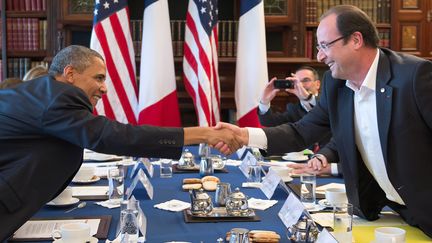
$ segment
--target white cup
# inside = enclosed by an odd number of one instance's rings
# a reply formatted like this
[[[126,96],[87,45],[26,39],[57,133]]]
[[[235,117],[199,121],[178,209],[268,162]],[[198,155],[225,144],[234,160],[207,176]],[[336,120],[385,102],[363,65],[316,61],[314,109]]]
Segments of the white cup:
[[[90,226],[88,224],[84,223],[70,223],[66,224],[62,224],[58,230],[54,230],[51,235],[54,240],[59,240],[60,238],[62,243],[81,243],[90,242],[91,238],[90,230]]]
[[[375,229],[375,242],[384,243],[405,243],[405,241],[406,231],[400,228],[394,227],[379,227]]]
[[[66,187],[63,192],[62,192],[55,198],[51,201],[55,204],[59,204],[59,205],[67,203],[71,201],[72,199],[72,188],[70,187]]]
[[[345,189],[343,188],[329,188],[325,190],[325,195],[327,203],[328,203],[331,205],[343,203],[347,203],[348,201]]]
[[[87,181],[92,179],[95,174],[95,167],[91,166],[87,166],[83,165],[79,170],[75,176],[73,180],[74,181]]]
[[[291,181],[292,179],[291,175],[290,177],[291,168],[284,166],[272,166],[268,169],[277,173],[282,180],[285,181]]]

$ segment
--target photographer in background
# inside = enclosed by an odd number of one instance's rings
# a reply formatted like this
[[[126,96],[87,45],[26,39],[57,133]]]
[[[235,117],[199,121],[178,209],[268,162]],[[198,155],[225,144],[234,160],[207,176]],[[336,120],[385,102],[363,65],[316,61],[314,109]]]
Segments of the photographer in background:
[[[299,99],[300,103],[289,103],[286,107],[286,111],[282,113],[278,112],[272,112],[270,108],[270,103],[276,95],[281,89],[274,87],[274,82],[276,78],[271,79],[266,86],[261,97],[259,105],[259,111],[258,113],[261,124],[265,126],[276,126],[288,122],[294,122],[299,120],[316,105],[319,93],[321,83],[317,71],[311,67],[307,66],[302,66],[297,70],[293,76],[285,79],[293,82],[295,88],[289,89],[285,89],[286,92],[293,94]]]
[[[273,112],[270,108],[270,103],[276,95],[281,89],[275,87],[275,82],[276,78],[271,79],[266,86],[261,97],[258,114],[261,124],[268,127],[275,126],[290,122],[295,122],[299,120],[311,110],[316,105],[319,98],[319,91],[321,83],[317,71],[311,67],[307,66],[302,66],[290,77],[286,78],[287,81],[291,81],[294,87],[290,89],[285,89],[286,92],[293,94],[299,99],[299,103],[288,103],[286,107],[286,111],[282,113],[278,112]],[[319,148],[324,146],[331,139],[331,134],[329,134],[311,148],[315,152],[317,152]]]

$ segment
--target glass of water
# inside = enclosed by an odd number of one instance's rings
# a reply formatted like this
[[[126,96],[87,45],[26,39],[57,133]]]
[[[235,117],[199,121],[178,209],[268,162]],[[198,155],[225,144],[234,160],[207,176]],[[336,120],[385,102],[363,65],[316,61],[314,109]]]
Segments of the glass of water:
[[[261,166],[257,165],[251,165],[249,168],[248,182],[260,183],[261,181]]]
[[[110,204],[119,205],[123,199],[124,193],[124,172],[122,168],[113,168],[108,170],[108,175],[107,175],[109,186],[109,190],[108,195]]]
[[[314,174],[302,174],[300,179],[301,183],[301,201],[305,206],[307,208],[312,208],[315,206],[316,196],[316,175]]]
[[[339,242],[352,242],[352,231],[353,209],[353,205],[348,203],[340,203],[334,205],[333,208],[334,229],[333,234],[336,239]]]
[[[121,210],[120,215],[120,235],[121,243],[134,243],[138,241],[139,234],[138,217],[138,211],[134,209],[130,208],[126,209]]]
[[[171,178],[172,176],[172,160],[166,159],[161,159],[160,162],[160,177],[163,178]]]

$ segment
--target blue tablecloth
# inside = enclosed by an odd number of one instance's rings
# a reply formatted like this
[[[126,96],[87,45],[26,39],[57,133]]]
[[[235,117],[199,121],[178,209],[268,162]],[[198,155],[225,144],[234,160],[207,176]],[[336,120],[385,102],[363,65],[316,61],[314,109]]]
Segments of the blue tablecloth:
[[[155,167],[155,172],[154,177],[150,179],[154,189],[154,200],[149,200],[143,188],[139,186],[134,192],[134,196],[140,201],[140,205],[147,218],[147,242],[154,243],[173,241],[206,242],[215,242],[220,237],[225,238],[226,233],[236,227],[246,228],[251,230],[255,229],[276,231],[281,237],[281,242],[288,242],[286,235],[286,229],[282,222],[277,215],[288,195],[279,185],[272,199],[280,200],[277,204],[270,208],[264,211],[257,210],[256,214],[260,217],[261,221],[257,222],[229,222],[207,223],[185,223],[183,213],[181,212],[171,212],[153,208],[155,204],[161,203],[172,199],[176,199],[188,202],[190,201],[188,192],[183,191],[181,187],[183,178],[195,177],[199,178],[199,173],[174,174],[172,178],[160,178],[158,167]],[[108,238],[113,240],[119,219],[120,209],[108,209],[95,204],[90,200],[84,209],[78,209],[68,214],[63,213],[67,209],[44,206],[34,217],[38,217],[90,216],[112,215],[112,219],[109,232]],[[224,182],[230,182],[232,189],[239,187],[246,179],[237,167],[228,166],[229,173],[219,173],[215,174]],[[242,188],[241,191],[245,193],[248,197],[252,197],[266,199],[265,195],[258,189],[252,189]],[[318,184],[322,184],[334,181],[334,177],[325,179],[321,178]],[[103,179],[96,185],[107,185],[107,180]],[[190,152],[196,154],[197,147],[189,147]],[[214,197],[214,192],[210,192],[210,196]],[[101,240],[98,242],[106,242]]]

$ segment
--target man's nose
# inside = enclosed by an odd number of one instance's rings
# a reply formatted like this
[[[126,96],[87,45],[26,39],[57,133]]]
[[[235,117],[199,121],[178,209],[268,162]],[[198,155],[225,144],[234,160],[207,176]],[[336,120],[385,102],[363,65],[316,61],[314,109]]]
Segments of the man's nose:
[[[107,87],[105,82],[104,81],[101,85],[99,90],[104,94],[108,93],[107,92]]]
[[[323,50],[319,49],[317,53],[317,59],[319,62],[323,62],[323,61],[326,57],[326,56]]]

